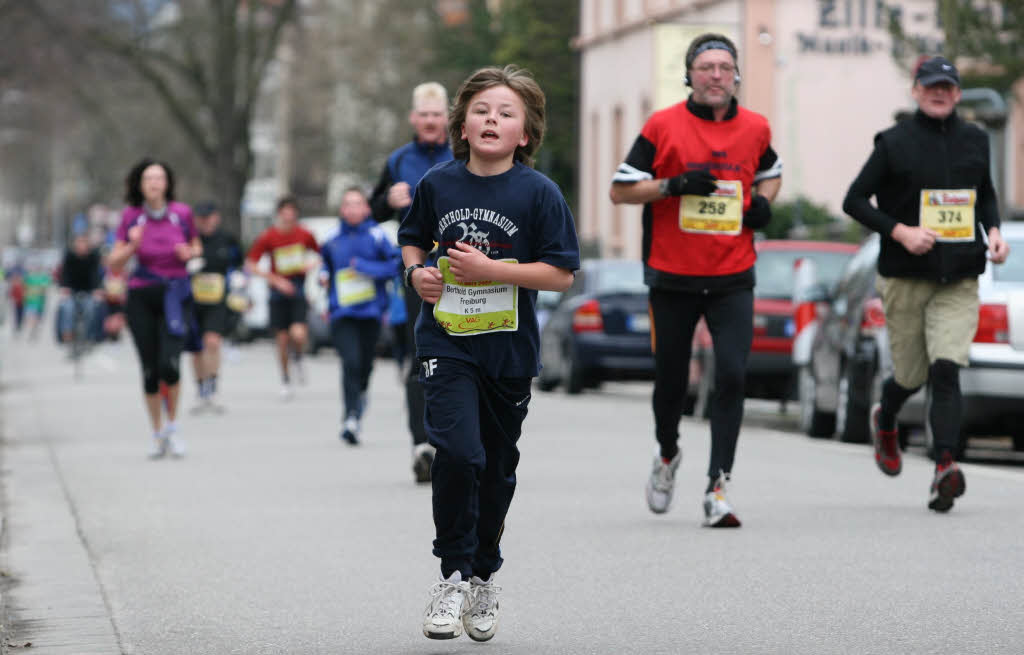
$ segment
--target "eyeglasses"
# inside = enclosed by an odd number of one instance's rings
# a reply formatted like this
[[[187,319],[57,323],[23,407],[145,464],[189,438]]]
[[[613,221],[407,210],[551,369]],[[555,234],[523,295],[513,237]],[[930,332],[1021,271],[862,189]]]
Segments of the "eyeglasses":
[[[724,75],[727,76],[733,75],[736,71],[736,67],[734,65],[726,63],[719,64],[707,63],[699,66],[695,66],[694,70],[704,75],[713,73],[716,69]]]

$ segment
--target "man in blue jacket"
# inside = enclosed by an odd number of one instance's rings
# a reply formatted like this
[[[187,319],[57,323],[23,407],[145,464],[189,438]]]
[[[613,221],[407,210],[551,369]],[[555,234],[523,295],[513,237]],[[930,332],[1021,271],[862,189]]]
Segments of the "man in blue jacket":
[[[417,86],[412,93],[412,108],[409,119],[415,133],[414,139],[391,153],[370,199],[374,219],[380,222],[391,219],[400,220],[411,202],[414,189],[426,172],[435,165],[454,159],[447,139],[448,97],[443,86],[435,82],[427,82]],[[434,452],[427,440],[424,424],[424,410],[423,391],[418,381],[419,363],[415,357],[410,357],[411,363],[406,372],[406,397],[409,425],[413,443],[413,470],[416,481],[420,483],[430,482],[430,471]],[[412,288],[403,289],[406,311],[405,348],[407,352],[415,352],[413,331],[422,301]]]
[[[361,189],[354,187],[345,190],[340,209],[339,233],[322,246],[323,276],[328,286],[329,308],[332,339],[341,361],[341,383],[344,413],[340,438],[350,445],[358,445],[362,417],[366,404],[366,394],[374,360],[374,351],[381,327],[381,318],[390,303],[385,284],[392,277],[401,259],[399,251],[373,219],[366,195]]]

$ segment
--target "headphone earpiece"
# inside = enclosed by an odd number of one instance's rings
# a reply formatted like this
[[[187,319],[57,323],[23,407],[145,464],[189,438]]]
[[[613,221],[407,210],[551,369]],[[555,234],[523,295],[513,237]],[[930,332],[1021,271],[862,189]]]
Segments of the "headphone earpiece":
[[[684,73],[683,84],[686,86],[691,86],[690,78],[689,77],[688,73],[686,73],[685,75]]]
[[[734,83],[738,85],[741,81],[741,77],[739,73],[737,72],[734,76]]]

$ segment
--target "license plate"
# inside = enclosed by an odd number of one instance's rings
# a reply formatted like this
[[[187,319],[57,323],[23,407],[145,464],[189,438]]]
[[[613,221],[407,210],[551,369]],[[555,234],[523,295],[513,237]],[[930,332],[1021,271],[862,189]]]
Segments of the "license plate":
[[[632,332],[650,332],[650,319],[648,314],[644,313],[645,314],[633,314],[629,316],[627,323],[628,329]]]

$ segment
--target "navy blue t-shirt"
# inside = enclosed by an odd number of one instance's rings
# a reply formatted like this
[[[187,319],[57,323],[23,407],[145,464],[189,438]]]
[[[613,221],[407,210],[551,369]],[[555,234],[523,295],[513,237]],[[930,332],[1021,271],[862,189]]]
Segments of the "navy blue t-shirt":
[[[399,244],[429,251],[437,241],[442,256],[459,241],[476,247],[493,260],[513,258],[521,264],[539,262],[573,271],[580,267],[578,242],[572,215],[558,187],[541,173],[519,163],[503,174],[481,177],[468,172],[464,160],[454,160],[433,167],[417,185],[412,203],[402,220],[398,235]],[[536,317],[537,290],[520,288],[518,296],[518,330],[459,336],[449,335],[434,319],[434,305],[424,301],[415,329],[417,357],[450,357],[475,363],[490,377],[534,377],[539,371],[539,332]]]

